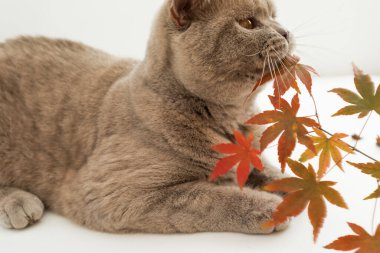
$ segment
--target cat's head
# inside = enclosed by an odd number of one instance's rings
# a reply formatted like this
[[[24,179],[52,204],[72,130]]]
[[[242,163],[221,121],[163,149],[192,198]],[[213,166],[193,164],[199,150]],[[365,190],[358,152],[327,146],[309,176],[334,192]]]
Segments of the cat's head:
[[[283,58],[293,49],[292,35],[276,21],[276,10],[271,0],[168,0],[164,10],[166,16],[164,26],[168,39],[168,51],[171,67],[177,79],[192,93],[205,99],[220,102],[229,102],[229,100],[240,99],[247,96],[255,83],[262,75],[264,65],[266,65],[265,71],[269,71],[269,65],[273,66]]]

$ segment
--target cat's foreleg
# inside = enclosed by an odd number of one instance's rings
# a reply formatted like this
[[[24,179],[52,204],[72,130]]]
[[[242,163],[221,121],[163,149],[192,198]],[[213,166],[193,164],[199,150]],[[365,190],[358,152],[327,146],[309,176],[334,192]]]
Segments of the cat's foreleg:
[[[241,190],[235,186],[216,185],[208,182],[191,182],[162,190],[153,194],[152,198],[157,200],[153,206],[146,203],[149,209],[141,210],[141,216],[138,221],[128,222],[129,217],[136,214],[137,210],[131,209],[124,213],[123,218],[129,229],[133,223],[137,231],[156,233],[176,233],[213,232],[237,232],[251,234],[266,234],[285,229],[289,223],[282,224],[274,228],[266,229],[262,228],[262,224],[271,219],[272,214],[282,199],[277,195],[248,188]]]

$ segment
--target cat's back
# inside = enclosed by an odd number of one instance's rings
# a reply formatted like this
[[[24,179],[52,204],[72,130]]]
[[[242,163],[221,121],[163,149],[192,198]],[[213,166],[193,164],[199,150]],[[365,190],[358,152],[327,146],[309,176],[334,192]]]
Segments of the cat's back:
[[[124,67],[124,71],[128,72],[134,65],[136,61],[121,59],[78,42],[61,39],[52,39],[44,37],[38,37],[22,36],[17,38],[8,40],[0,44],[0,65],[1,63],[0,73],[4,73],[4,67],[8,70],[12,68],[17,70],[18,73],[22,73],[24,77],[31,72],[35,76],[41,74],[45,79],[50,72],[56,73],[61,72],[61,78],[72,75],[75,73],[94,70],[98,70],[103,68],[107,68],[116,63],[122,61]],[[93,75],[96,73],[87,73]],[[60,69],[53,69],[56,67]]]
[[[85,162],[95,143],[97,131],[96,127],[99,110],[108,91],[117,80],[129,74],[136,64],[136,61],[118,58],[79,43],[66,40],[50,39],[42,37],[19,37],[0,44],[0,179],[9,180],[10,172],[16,178],[20,178],[20,173],[32,173],[33,168],[26,169],[26,165],[37,158],[39,166],[48,168],[53,164],[62,164],[63,167],[78,168]],[[14,164],[18,161],[23,164]]]

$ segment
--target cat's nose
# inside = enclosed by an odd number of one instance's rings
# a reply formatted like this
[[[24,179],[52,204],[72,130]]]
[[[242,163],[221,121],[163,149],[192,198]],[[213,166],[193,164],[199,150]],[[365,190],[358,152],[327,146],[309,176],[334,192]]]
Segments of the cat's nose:
[[[285,30],[281,30],[280,33],[288,42],[289,40],[289,31]]]

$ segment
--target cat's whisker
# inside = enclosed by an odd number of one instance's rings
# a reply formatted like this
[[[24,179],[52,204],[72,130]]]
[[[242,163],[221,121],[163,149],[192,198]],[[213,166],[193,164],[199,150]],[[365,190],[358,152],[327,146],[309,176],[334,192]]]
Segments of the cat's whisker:
[[[297,39],[297,40],[310,38],[320,36],[329,36],[332,34],[326,34],[328,33],[324,34],[320,33],[321,34],[312,33],[314,34],[304,34],[294,35],[293,38]]]
[[[318,61],[323,60],[321,59],[325,60],[325,59],[321,57],[317,57],[304,50],[297,49],[296,51],[298,55],[302,55],[306,56],[311,59]]]
[[[302,47],[311,48],[318,49],[323,51],[327,51],[337,53],[333,51],[335,50],[333,50],[325,47],[315,46],[317,45],[304,44],[300,43],[302,44],[297,44],[297,47]]]
[[[329,55],[334,54],[332,55],[346,56],[341,52],[337,51],[330,48],[321,47],[313,45],[304,44],[300,44],[297,50],[299,50],[299,48],[302,48],[306,50],[309,48],[311,48],[319,50],[323,53],[323,52]]]
[[[276,65],[277,69],[278,72],[282,82],[283,83],[281,83],[284,87],[285,81],[282,74],[281,73],[280,69],[278,65]],[[279,62],[282,63],[281,59],[277,56]]]
[[[262,81],[263,80],[266,66],[267,56],[264,58],[263,68],[260,81],[259,80],[260,85]],[[247,97],[244,103],[245,104],[246,104],[248,100],[251,96],[253,94],[254,90],[247,96]]]
[[[297,34],[293,37],[296,38],[305,38],[316,37],[320,36],[321,37],[335,35],[342,32],[342,30],[340,29],[326,31],[326,29],[323,30],[310,31],[308,31],[309,33],[301,34]],[[294,32],[291,33],[295,34]],[[310,33],[311,31],[313,33]]]
[[[285,63],[284,65],[283,59],[282,61],[279,55],[279,54],[275,48],[271,47],[277,56],[279,60],[280,64],[282,64],[283,68],[291,75],[291,77],[295,79],[295,77],[290,71],[290,70],[286,65]]]
[[[284,63],[285,62],[292,64],[297,64],[298,62],[296,59],[290,56],[291,57],[286,56],[284,59]]]
[[[274,76],[273,75],[271,66],[270,61],[270,57],[268,52],[267,51],[268,65],[270,74],[272,79],[274,79]]]
[[[249,55],[245,55],[245,56],[252,57],[257,55],[263,52],[262,51],[261,49],[259,52]]]
[[[271,74],[272,79],[273,79],[276,86],[277,86],[278,92],[278,97],[280,97],[280,91],[277,79],[275,74],[276,73],[272,74],[272,69],[271,65],[272,61],[270,55],[269,57],[269,53],[267,53],[268,55],[269,62],[269,66]]]
[[[313,17],[312,17],[305,21],[306,22],[301,23],[295,27],[291,29],[290,30],[294,33],[301,30],[308,28],[308,26],[311,26],[319,21],[317,20],[321,18],[320,16],[315,16]]]
[[[264,60],[262,73],[261,78],[259,83],[261,83],[264,77],[264,76],[266,65],[267,55]]]

